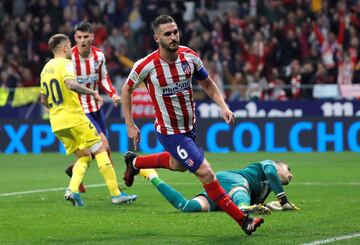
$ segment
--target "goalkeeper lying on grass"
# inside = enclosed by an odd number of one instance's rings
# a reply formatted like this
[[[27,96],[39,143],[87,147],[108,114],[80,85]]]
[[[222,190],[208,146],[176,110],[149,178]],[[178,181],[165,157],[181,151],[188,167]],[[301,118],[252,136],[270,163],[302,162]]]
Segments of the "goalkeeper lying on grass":
[[[261,214],[270,214],[272,210],[280,211],[295,210],[300,210],[295,205],[288,201],[282,185],[288,185],[293,177],[290,169],[286,163],[278,161],[267,160],[250,164],[246,168],[239,170],[220,171],[216,173],[216,176],[222,186],[234,202],[242,211],[250,213],[253,212]],[[171,205],[182,212],[186,212],[215,211],[219,210],[215,203],[210,199],[205,191],[200,193],[190,200],[186,199],[183,195],[159,178],[157,172],[152,169],[143,169],[142,176],[149,180],[168,201]],[[264,207],[264,201],[272,190],[277,197],[278,202],[271,202]]]

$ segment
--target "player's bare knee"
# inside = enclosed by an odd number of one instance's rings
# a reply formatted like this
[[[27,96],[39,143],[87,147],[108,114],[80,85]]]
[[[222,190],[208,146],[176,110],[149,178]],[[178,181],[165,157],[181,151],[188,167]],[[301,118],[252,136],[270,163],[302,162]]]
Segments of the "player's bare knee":
[[[202,183],[208,183],[212,182],[216,179],[215,174],[212,169],[209,163],[205,160],[201,165],[199,168],[195,173],[195,174],[199,179]]]
[[[86,157],[91,157],[91,151],[90,153],[89,149],[81,149],[83,150],[78,150],[73,154],[75,154],[77,158]]]
[[[96,143],[90,147],[89,148],[90,152],[94,154],[95,155],[106,150],[103,143],[101,141]]]
[[[193,200],[198,202],[201,208],[201,211],[204,212],[209,212],[210,210],[210,206],[209,202],[205,196],[203,195],[199,195],[195,197],[194,196]]]
[[[110,152],[110,146],[107,140],[103,141],[102,142],[102,143],[104,147],[107,152]]]

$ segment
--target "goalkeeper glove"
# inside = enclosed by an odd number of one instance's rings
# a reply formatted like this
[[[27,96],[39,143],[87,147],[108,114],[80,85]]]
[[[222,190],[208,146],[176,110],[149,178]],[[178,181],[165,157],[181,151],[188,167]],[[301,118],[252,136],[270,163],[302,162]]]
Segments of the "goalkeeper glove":
[[[278,194],[277,197],[281,206],[282,210],[282,211],[293,210],[300,210],[300,209],[290,202],[288,200],[285,194],[285,192]]]
[[[282,211],[281,205],[280,205],[279,201],[271,201],[273,202],[266,203],[266,207],[274,211]]]
[[[262,215],[266,215],[271,214],[271,209],[270,209],[267,207],[260,204],[256,205],[250,205],[252,206],[245,205],[241,205],[240,204],[239,209],[246,213],[254,213]]]
[[[281,211],[298,210],[302,210],[296,206],[292,203],[288,202],[283,205],[281,205],[279,201],[273,201],[268,203],[267,202],[266,207],[267,207],[272,210],[277,211]]]
[[[299,208],[292,203],[288,202],[283,205],[281,207],[283,211],[294,210],[300,210],[300,208]]]

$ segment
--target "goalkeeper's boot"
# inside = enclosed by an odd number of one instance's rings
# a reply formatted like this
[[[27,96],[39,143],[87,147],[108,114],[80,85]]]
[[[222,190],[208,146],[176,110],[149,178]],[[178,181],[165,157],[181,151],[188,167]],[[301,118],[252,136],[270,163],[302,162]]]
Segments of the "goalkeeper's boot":
[[[73,173],[72,171],[74,166],[74,164],[69,166],[65,169],[65,173],[71,178]],[[79,192],[81,193],[85,193],[86,191],[85,187],[82,182],[81,182],[79,186]]]
[[[158,174],[156,170],[154,169],[140,169],[139,174],[139,175],[144,177],[146,179],[151,181],[154,177],[158,177]]]
[[[261,218],[252,218],[249,216],[245,216],[242,222],[241,226],[243,230],[247,235],[251,235],[254,231],[255,232],[257,228],[261,226],[261,224],[265,221]]]
[[[130,203],[136,200],[139,197],[136,195],[129,195],[123,192],[118,196],[113,196],[112,199],[112,203],[115,204]]]
[[[69,201],[75,206],[83,206],[84,204],[83,200],[80,198],[80,194],[79,193],[75,193],[68,189],[67,189],[64,196],[64,200],[68,200]]]
[[[138,174],[139,172],[139,170],[135,169],[133,165],[133,161],[137,156],[138,155],[133,152],[129,151],[124,154],[126,168],[123,179],[125,183],[128,187],[132,186],[132,185],[134,181],[134,176]]]

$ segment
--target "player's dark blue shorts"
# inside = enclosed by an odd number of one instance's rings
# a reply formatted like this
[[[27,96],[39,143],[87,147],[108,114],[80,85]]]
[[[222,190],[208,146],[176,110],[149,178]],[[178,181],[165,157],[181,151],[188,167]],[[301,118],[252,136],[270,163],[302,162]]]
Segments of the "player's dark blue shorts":
[[[196,146],[195,141],[196,136],[195,129],[183,134],[166,135],[156,132],[157,137],[160,142],[165,149],[167,151],[177,160],[191,172],[194,173],[200,166],[204,160],[204,154],[202,150]]]
[[[95,112],[87,113],[86,114],[87,116],[96,128],[99,134],[102,133],[106,135],[105,118],[102,110],[101,109]]]

